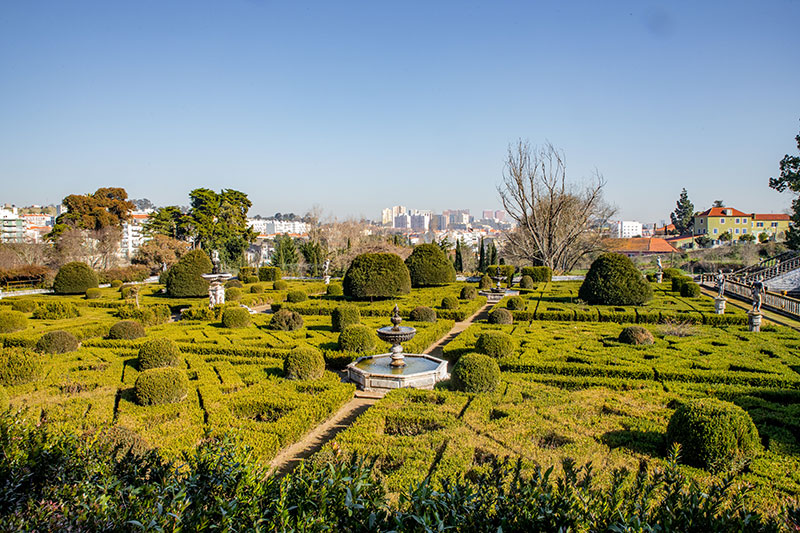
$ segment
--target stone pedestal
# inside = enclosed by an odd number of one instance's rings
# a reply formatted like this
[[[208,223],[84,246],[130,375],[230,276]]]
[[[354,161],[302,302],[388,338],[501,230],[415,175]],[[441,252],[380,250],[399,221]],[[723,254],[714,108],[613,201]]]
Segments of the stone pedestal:
[[[724,314],[726,305],[727,299],[723,297],[716,297],[715,299],[714,297],[715,306],[715,310],[716,314],[720,315]]]
[[[219,281],[215,281],[210,284],[209,289],[209,307],[213,307],[217,305],[221,305],[225,303],[225,288],[223,284]]]
[[[324,277],[324,281],[325,285],[329,285],[331,277],[329,275],[325,275]]]
[[[659,284],[661,284],[663,280],[663,273],[662,271],[658,271],[655,275],[656,282]]]
[[[750,332],[760,332],[760,329],[763,315],[761,313],[750,311],[748,314],[748,327]]]

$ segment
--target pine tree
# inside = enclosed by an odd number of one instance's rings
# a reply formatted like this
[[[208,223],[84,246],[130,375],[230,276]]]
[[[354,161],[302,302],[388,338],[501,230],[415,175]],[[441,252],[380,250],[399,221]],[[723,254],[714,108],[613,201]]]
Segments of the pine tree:
[[[457,272],[463,272],[463,258],[462,253],[461,242],[460,240],[456,242],[455,256],[454,267]]]
[[[684,187],[676,204],[676,208],[674,212],[670,214],[671,221],[675,228],[677,233],[681,235],[687,232],[693,227],[694,207],[691,201],[689,200],[687,191]]]
[[[769,182],[769,186],[779,192],[783,192],[787,189],[795,193],[800,193],[800,157],[786,154],[779,164],[781,175],[777,178],[770,178]],[[792,203],[792,213],[791,218],[794,225],[787,231],[786,236],[787,245],[792,249],[796,250],[800,250],[800,196],[796,196]],[[800,150],[800,133],[795,138],[799,152]]]

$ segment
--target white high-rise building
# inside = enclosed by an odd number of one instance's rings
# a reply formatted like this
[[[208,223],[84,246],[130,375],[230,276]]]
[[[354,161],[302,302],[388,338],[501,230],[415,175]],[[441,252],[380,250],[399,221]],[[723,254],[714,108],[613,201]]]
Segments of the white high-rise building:
[[[617,221],[615,230],[617,238],[621,238],[642,237],[643,229],[642,223],[635,221]]]

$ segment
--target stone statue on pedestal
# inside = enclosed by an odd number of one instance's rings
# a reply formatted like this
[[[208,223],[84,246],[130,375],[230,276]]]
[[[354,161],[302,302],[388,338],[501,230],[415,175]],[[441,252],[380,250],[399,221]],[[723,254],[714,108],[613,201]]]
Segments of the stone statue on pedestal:
[[[760,279],[756,279],[751,288],[751,294],[753,302],[752,313],[760,313],[763,298],[763,294],[766,292],[766,288],[764,284]]]
[[[726,281],[725,275],[723,273],[720,269],[716,278],[716,282],[718,290],[718,298],[724,298],[724,293],[725,289]]]

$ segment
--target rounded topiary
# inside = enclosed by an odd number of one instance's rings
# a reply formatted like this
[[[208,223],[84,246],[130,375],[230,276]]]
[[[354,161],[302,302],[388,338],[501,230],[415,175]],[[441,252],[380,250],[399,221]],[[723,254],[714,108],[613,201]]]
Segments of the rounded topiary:
[[[422,322],[437,322],[437,315],[435,310],[429,307],[425,306],[418,306],[411,311],[409,316],[409,320],[413,321]]]
[[[532,277],[527,275],[523,275],[520,280],[519,285],[521,289],[530,290],[535,289],[535,283]]]
[[[41,370],[41,366],[40,357],[34,352],[27,349],[15,347],[0,348],[0,385],[10,386],[28,383],[39,377]]]
[[[332,284],[327,286],[326,291],[326,295],[332,297],[338,297],[343,296],[343,289],[341,285],[337,284]]]
[[[252,275],[248,276],[246,276],[241,280],[246,284],[252,284],[257,283],[261,280],[260,279],[257,275]]]
[[[34,311],[38,305],[35,301],[31,300],[14,300],[12,304],[12,310],[24,313],[29,313]]]
[[[5,388],[0,384],[0,412],[5,412],[9,407],[10,403],[10,399],[8,394]]]
[[[181,369],[169,367],[151,368],[141,373],[135,381],[134,390],[138,404],[145,406],[167,404],[180,402],[187,397],[189,385],[186,373]]]
[[[260,281],[273,281],[281,280],[282,276],[282,272],[279,267],[266,266],[258,268],[258,276]]]
[[[502,308],[498,308],[493,311],[489,314],[488,321],[491,324],[497,324],[508,325],[513,323],[513,316],[511,312],[506,309]]]
[[[681,447],[681,457],[688,464],[705,468],[724,469],[736,460],[752,457],[761,451],[761,444],[757,430],[749,414],[737,405],[713,398],[704,398],[689,401],[679,406],[671,418],[667,428],[667,444],[679,443]]]
[[[293,331],[303,327],[303,320],[301,315],[297,312],[286,309],[280,309],[278,312],[274,313],[270,322],[269,328],[274,330],[289,331]]]
[[[299,347],[290,352],[286,357],[284,361],[284,374],[287,379],[297,379],[301,380],[316,379],[322,377],[325,369],[325,362],[322,354],[319,350],[309,347]]]
[[[143,325],[137,321],[133,320],[122,320],[111,326],[108,336],[109,339],[124,340],[134,340],[145,336],[145,329]]]
[[[224,327],[229,328],[240,328],[249,326],[251,322],[251,317],[249,311],[242,307],[229,307],[224,309],[221,320]]]
[[[517,296],[511,296],[506,303],[507,309],[512,310],[524,310],[525,306],[525,301],[521,297]]]
[[[680,293],[682,297],[697,297],[701,295],[701,291],[700,287],[697,283],[691,282],[686,282],[681,288]]]
[[[60,268],[53,282],[53,290],[55,294],[85,294],[88,289],[99,287],[98,277],[94,270],[86,264],[81,262],[72,262],[66,264]]]
[[[487,331],[480,334],[476,342],[475,349],[478,353],[484,354],[494,358],[506,357],[513,354],[516,345],[511,335],[501,331]]]
[[[623,329],[619,336],[619,341],[623,343],[635,345],[652,345],[654,342],[654,338],[651,332],[645,328],[640,326],[628,326]]]
[[[416,246],[405,262],[409,272],[412,287],[421,287],[441,285],[454,282],[456,275],[454,267],[442,249],[437,244],[421,244]]]
[[[351,298],[358,299],[387,298],[409,293],[411,288],[410,275],[408,269],[399,256],[389,253],[368,253],[357,256],[352,262],[347,270],[343,282],[343,290],[345,295]]]
[[[451,381],[452,387],[456,390],[466,392],[492,392],[497,386],[500,379],[500,369],[497,361],[485,354],[473,353],[469,353],[461,356],[453,369],[451,376]]]
[[[97,299],[101,297],[102,295],[102,291],[98,288],[91,288],[86,290],[85,297],[87,299]]]
[[[28,320],[26,316],[21,312],[11,310],[13,311],[0,311],[0,333],[10,333],[26,329]]]
[[[181,257],[179,261],[168,270],[165,277],[166,290],[168,295],[175,298],[192,297],[208,297],[209,283],[200,275],[209,273],[213,270],[213,266],[208,256],[203,250],[197,249],[189,252]]]
[[[683,273],[680,269],[674,268],[666,268],[662,270],[664,280],[669,280],[675,277],[684,277]]]
[[[479,283],[479,289],[483,290],[492,288],[493,286],[493,282],[491,278],[487,275],[484,275],[480,278]]]
[[[476,288],[472,286],[464,286],[461,290],[460,295],[460,299],[467,300],[473,300],[478,296],[478,292]]]
[[[287,293],[287,301],[291,303],[298,303],[306,301],[308,299],[307,295],[304,291],[300,290],[294,290]]]
[[[338,339],[339,349],[344,351],[359,352],[369,351],[375,349],[376,345],[376,338],[375,334],[369,327],[359,324],[346,327],[340,334]]]
[[[552,280],[552,268],[545,266],[540,266],[536,267],[522,267],[521,272],[523,277],[527,276],[531,278],[534,283],[544,282],[548,282]]]
[[[257,284],[253,284],[250,288],[250,293],[256,294],[260,294],[265,292],[265,287],[264,285],[260,283],[255,283]]]
[[[458,299],[452,296],[447,296],[442,299],[441,304],[441,308],[450,310],[457,309],[459,305]]]
[[[650,300],[653,295],[652,287],[627,256],[614,253],[605,253],[596,259],[592,264],[579,290],[579,298],[592,305],[641,305]]]
[[[44,334],[38,341],[36,345],[36,351],[40,353],[55,354],[67,353],[77,350],[80,344],[78,340],[72,333],[61,330],[56,330]]]
[[[671,288],[672,292],[681,293],[683,287],[686,283],[691,282],[691,278],[684,276],[680,275],[676,275],[671,278]]]
[[[273,283],[273,290],[280,291],[285,290],[289,288],[289,285],[287,281],[281,280],[280,279],[274,282]]]
[[[359,324],[361,318],[359,309],[353,305],[343,305],[334,309],[331,314],[331,329],[335,332],[340,332],[350,325]]]
[[[110,283],[111,288],[115,289],[119,289],[123,284],[123,281],[118,279],[114,279],[116,280],[112,280]]]
[[[141,372],[149,369],[170,366],[179,366],[181,359],[181,354],[175,342],[167,338],[154,338],[146,341],[140,348],[138,354],[138,367]]]
[[[226,289],[225,294],[226,301],[238,301],[242,299],[243,293],[243,289],[236,287],[233,287]]]
[[[227,289],[233,288],[237,288],[241,289],[243,287],[243,283],[240,280],[236,279],[229,279],[223,286]]]

